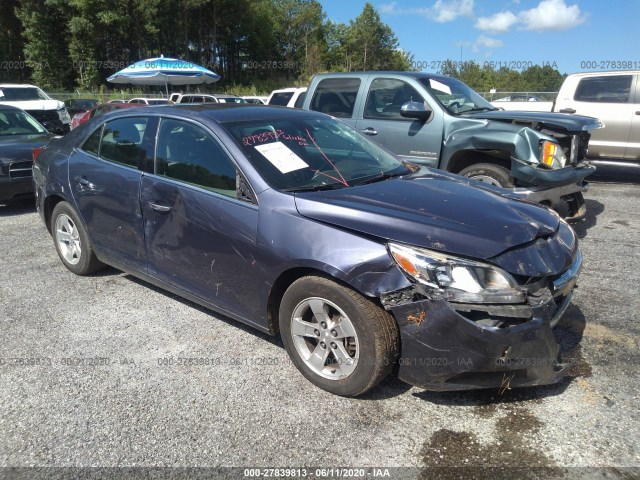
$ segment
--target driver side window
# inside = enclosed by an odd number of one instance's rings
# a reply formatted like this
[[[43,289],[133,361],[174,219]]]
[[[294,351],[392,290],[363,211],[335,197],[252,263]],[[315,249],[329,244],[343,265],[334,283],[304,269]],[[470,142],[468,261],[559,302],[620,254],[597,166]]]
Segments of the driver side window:
[[[401,116],[400,111],[403,104],[410,101],[419,102],[424,102],[424,98],[410,85],[403,81],[394,79],[377,78],[371,83],[367,97],[364,110],[364,118],[396,119],[403,120],[408,120]]]
[[[222,195],[236,198],[236,168],[231,160],[215,139],[200,127],[191,123],[175,119],[162,119],[160,125],[157,144],[155,174],[167,177],[183,182],[198,186]]]

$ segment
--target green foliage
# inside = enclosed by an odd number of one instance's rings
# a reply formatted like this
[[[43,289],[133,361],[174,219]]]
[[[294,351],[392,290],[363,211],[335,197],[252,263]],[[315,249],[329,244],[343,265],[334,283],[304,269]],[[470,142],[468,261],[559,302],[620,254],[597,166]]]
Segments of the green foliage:
[[[31,68],[33,81],[43,88],[71,88],[73,84],[73,74],[72,64],[67,48],[70,38],[67,22],[69,17],[70,8],[65,0],[23,0],[20,7],[15,10],[16,16],[22,22],[24,43],[24,56],[27,63]]]
[[[96,92],[102,89],[120,91],[123,87],[108,84],[105,78],[139,60],[162,55],[184,59],[212,69],[222,77],[218,83],[200,90],[246,94],[265,93],[282,86],[306,85],[314,74],[325,71],[382,70],[411,70],[413,55],[401,49],[394,32],[383,22],[373,4],[367,3],[360,14],[347,24],[328,21],[319,0],[0,0],[0,46],[3,58],[27,64],[29,68],[0,72],[0,81],[31,81],[47,89],[83,90]],[[551,67],[535,67],[523,72],[501,69],[497,71],[471,62],[462,66],[452,63],[443,65],[442,72],[461,79],[477,90],[558,90],[563,77]],[[143,87],[146,92],[160,92],[156,87]]]
[[[347,70],[408,70],[410,66],[410,59],[399,50],[398,41],[390,27],[381,22],[379,15],[375,9],[370,3],[366,3],[362,12],[356,19],[351,21],[345,35],[345,61]]]
[[[487,64],[481,67],[478,63],[471,61],[461,64],[448,61],[443,64],[439,73],[457,78],[465,83],[478,92],[487,92],[493,89],[504,92],[557,92],[564,81],[565,75],[560,74],[557,70],[548,65],[542,66],[533,66],[520,72],[503,67],[497,70]]]

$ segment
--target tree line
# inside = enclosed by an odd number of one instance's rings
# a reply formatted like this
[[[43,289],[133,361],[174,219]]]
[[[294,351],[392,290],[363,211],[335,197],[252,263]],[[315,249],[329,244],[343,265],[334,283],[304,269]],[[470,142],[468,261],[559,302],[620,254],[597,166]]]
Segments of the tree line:
[[[282,85],[306,84],[313,74],[323,71],[386,70],[410,70],[414,67],[412,54],[401,49],[397,37],[390,27],[382,22],[376,9],[367,2],[361,13],[346,24],[330,21],[318,0],[0,0],[0,50],[2,58],[0,81],[32,82],[48,90],[80,90],[93,91],[105,87],[107,76],[139,60],[164,55],[203,65],[223,76],[216,88],[248,87],[263,92]],[[473,88],[481,91],[490,88],[521,90],[558,90],[557,77],[562,77],[557,70],[534,75],[503,69],[497,71],[489,67],[445,66],[441,72],[461,78]]]

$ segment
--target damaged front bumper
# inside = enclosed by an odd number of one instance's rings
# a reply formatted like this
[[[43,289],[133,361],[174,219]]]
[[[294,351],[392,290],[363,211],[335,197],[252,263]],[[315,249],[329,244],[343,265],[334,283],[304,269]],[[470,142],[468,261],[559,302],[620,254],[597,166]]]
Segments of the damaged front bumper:
[[[563,315],[570,303],[575,282],[581,268],[581,258],[578,258],[572,267],[535,296],[530,297],[527,305],[480,306],[453,304],[441,299],[428,299],[406,302],[410,295],[397,298],[397,306],[387,305],[398,323],[401,339],[401,354],[399,360],[399,378],[412,385],[435,391],[468,390],[486,388],[497,388],[505,390],[510,388],[552,384],[557,382],[567,375],[571,364],[560,362],[558,358],[560,347],[552,330]],[[499,327],[486,325],[472,319],[471,311],[478,306],[496,318],[504,318],[505,322]]]
[[[596,167],[587,162],[583,162],[557,170],[547,170],[529,165],[525,162],[513,161],[512,165],[511,174],[521,182],[532,185],[528,187],[517,187],[512,190],[516,197],[533,202],[546,204],[554,208],[561,206],[563,201],[569,203],[569,214],[565,219],[569,221],[575,221],[584,217],[586,213],[586,207],[583,195],[588,189],[589,185],[585,178],[595,172]]]

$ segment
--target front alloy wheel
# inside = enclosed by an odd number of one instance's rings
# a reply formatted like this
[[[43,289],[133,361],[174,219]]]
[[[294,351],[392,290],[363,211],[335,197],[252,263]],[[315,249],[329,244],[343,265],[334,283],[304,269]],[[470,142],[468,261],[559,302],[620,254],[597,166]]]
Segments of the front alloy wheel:
[[[282,297],[279,314],[280,331],[284,345],[293,363],[304,376],[315,385],[334,394],[352,397],[363,394],[375,386],[389,374],[395,364],[399,349],[399,337],[398,328],[394,318],[378,305],[351,288],[339,284],[325,277],[307,276],[293,282]]]
[[[334,303],[324,298],[313,297],[304,300],[297,306],[293,313],[291,323],[291,333],[296,350],[306,365],[317,375],[330,379],[343,379],[352,374],[359,359],[359,345],[357,333],[348,316]]]

